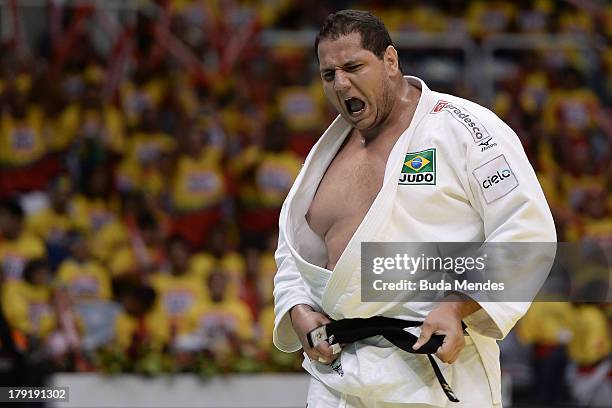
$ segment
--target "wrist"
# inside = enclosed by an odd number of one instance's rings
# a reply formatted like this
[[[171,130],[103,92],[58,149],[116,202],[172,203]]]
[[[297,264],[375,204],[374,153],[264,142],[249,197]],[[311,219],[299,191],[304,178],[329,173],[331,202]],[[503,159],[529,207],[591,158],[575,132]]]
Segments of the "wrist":
[[[480,305],[468,296],[461,293],[450,293],[445,297],[445,301],[441,304],[448,312],[457,317],[461,320],[480,309],[481,307]]]
[[[293,322],[295,313],[296,314],[300,314],[306,312],[311,312],[315,310],[309,305],[305,304],[297,304],[292,307],[289,311],[289,315],[292,322]]]

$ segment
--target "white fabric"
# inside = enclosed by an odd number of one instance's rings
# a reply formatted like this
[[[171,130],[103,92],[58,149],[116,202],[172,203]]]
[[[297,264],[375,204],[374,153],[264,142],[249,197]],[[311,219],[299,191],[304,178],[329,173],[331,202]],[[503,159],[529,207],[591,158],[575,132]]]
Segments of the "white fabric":
[[[454,383],[455,391],[459,390],[463,395],[459,403],[441,402],[442,406],[447,405],[454,408],[495,407],[501,407],[501,403],[493,404],[489,387],[483,387],[482,384],[487,384],[487,378],[481,362],[472,342],[468,337],[466,347],[462,351],[456,363],[447,367],[447,373],[455,379]],[[414,402],[410,403],[382,402],[376,398],[375,394],[370,395],[366,393],[360,396],[350,395],[334,389],[326,385],[313,375],[308,392],[308,408],[429,408],[441,405],[436,405]],[[379,370],[387,370],[386,361],[384,364],[378,363]],[[434,376],[430,387],[440,387]],[[309,360],[305,355],[305,366]],[[424,356],[420,356],[424,361],[428,359]],[[319,363],[309,363],[317,365]]]
[[[307,408],[430,408],[434,406],[425,404],[400,404],[379,402],[366,399],[362,399],[336,391],[328,387],[313,377],[308,390],[307,404]]]
[[[380,192],[332,271],[321,267],[327,264],[325,243],[308,227],[305,216],[321,179],[352,127],[340,117],[336,118],[309,154],[299,175],[284,203],[279,222],[279,245],[275,255],[278,269],[275,279],[275,316],[274,343],[281,351],[292,352],[301,348],[287,313],[295,304],[305,303],[335,319],[381,315],[412,320],[423,320],[436,305],[432,303],[384,303],[360,302],[360,247],[362,241],[455,242],[553,242],[557,240],[551,214],[534,172],[515,133],[489,110],[464,99],[432,91],[417,77],[405,77],[410,83],[420,88],[422,92],[414,117],[393,148],[386,165],[384,182]],[[325,366],[304,364],[308,371],[336,391],[357,396],[364,393],[380,401],[426,403],[444,407],[449,402],[441,390],[425,357],[403,352],[376,339],[366,342],[358,342],[343,349],[342,358],[343,381],[337,380],[335,371],[326,372]],[[502,339],[529,307],[527,302],[504,303],[479,301],[482,309],[465,319],[474,346],[470,352],[479,358],[470,367],[480,364],[489,383],[480,385],[490,392],[492,404],[501,403],[499,352],[495,339]],[[431,149],[436,149],[436,185],[399,185],[398,180],[407,153]],[[489,168],[491,161],[500,162],[500,154],[511,168],[512,175],[491,190],[482,189],[482,167]],[[460,362],[442,369],[452,387],[459,387],[461,380],[452,375],[454,370],[462,370]],[[469,396],[455,388],[459,400]],[[448,110],[448,103],[460,108],[459,112]],[[467,116],[474,125],[464,121]]]

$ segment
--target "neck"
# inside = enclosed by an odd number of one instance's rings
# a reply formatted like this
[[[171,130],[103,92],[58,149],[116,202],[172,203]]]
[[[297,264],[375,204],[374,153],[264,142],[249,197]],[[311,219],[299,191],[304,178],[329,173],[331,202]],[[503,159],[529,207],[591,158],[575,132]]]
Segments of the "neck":
[[[387,134],[390,137],[399,137],[404,130],[409,126],[420,97],[421,93],[419,89],[411,85],[402,77],[401,80],[393,84],[398,91],[394,92],[389,104],[390,107],[378,126],[371,129],[359,130],[362,139],[362,143],[367,146],[377,139],[384,138]]]

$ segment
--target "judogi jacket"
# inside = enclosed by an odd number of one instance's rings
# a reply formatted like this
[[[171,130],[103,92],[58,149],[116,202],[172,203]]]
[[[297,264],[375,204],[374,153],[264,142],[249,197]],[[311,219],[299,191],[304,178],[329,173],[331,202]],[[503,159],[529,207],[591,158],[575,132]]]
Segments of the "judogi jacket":
[[[536,176],[515,133],[491,111],[465,99],[432,91],[418,77],[405,77],[407,81],[421,89],[421,96],[411,123],[396,142],[388,158],[382,188],[332,271],[325,269],[327,254],[324,241],[309,228],[305,217],[323,175],[352,128],[348,122],[338,116],[310,152],[301,171],[283,205],[279,223],[279,243],[275,256],[278,269],[275,279],[275,324],[273,338],[275,346],[285,352],[298,351],[301,345],[292,327],[288,311],[296,304],[306,304],[336,320],[380,315],[409,320],[423,320],[437,304],[420,302],[388,303],[362,302],[360,294],[361,243],[366,241],[399,242],[556,242],[556,235],[552,216]],[[437,383],[425,356],[406,353],[375,338],[345,347],[337,363],[328,366],[304,359],[304,368],[330,387],[345,393],[391,402],[414,402],[445,406],[448,402]],[[529,307],[529,302],[481,302],[482,309],[464,319],[473,347],[469,348],[481,358],[471,359],[485,374],[493,403],[501,403],[499,351],[496,340],[504,337]],[[452,385],[453,366],[442,363],[444,374]],[[460,388],[454,391],[462,399]]]

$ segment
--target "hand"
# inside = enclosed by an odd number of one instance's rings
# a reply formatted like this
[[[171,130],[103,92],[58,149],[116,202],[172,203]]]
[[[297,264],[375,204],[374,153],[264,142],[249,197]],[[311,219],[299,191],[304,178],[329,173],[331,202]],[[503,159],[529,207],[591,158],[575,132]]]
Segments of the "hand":
[[[419,338],[413,347],[416,351],[431,338],[432,334],[437,334],[445,336],[443,343],[438,349],[435,355],[442,361],[449,364],[455,362],[460,352],[465,345],[465,341],[461,322],[463,318],[481,308],[477,303],[470,299],[466,300],[458,298],[457,302],[450,301],[442,303],[428,314],[421,328],[421,332]]]
[[[330,364],[335,358],[331,348],[327,341],[322,341],[314,348],[310,348],[307,339],[307,334],[314,329],[331,322],[329,318],[323,314],[316,312],[308,305],[301,304],[295,306],[291,309],[290,314],[292,325],[302,345],[304,350],[310,359],[318,361],[324,364]]]

